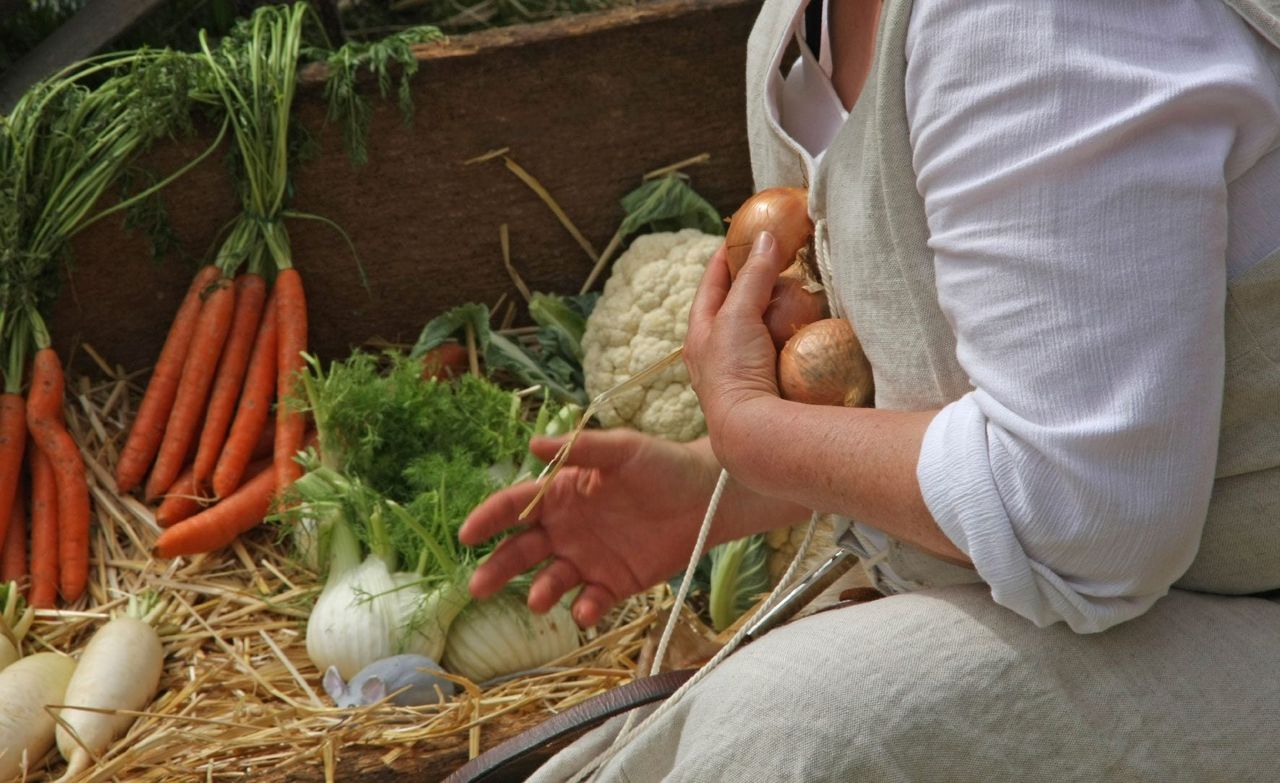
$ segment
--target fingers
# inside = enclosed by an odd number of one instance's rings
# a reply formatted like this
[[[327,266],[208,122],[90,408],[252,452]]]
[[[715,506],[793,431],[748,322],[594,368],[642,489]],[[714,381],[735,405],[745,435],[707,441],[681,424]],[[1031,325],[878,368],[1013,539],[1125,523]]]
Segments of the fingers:
[[[535,508],[528,519],[520,520],[519,515],[532,500],[538,491],[538,485],[533,482],[523,482],[493,494],[474,509],[468,516],[459,530],[458,538],[462,544],[470,546],[477,545],[512,527],[521,526],[538,520],[541,506]]]
[[[531,584],[528,595],[528,605],[531,610],[537,613],[545,612],[552,608],[567,592],[577,586],[582,580],[577,568],[568,560],[557,558],[535,575]]]
[[[620,466],[632,456],[637,445],[637,432],[625,429],[583,431],[569,453],[566,464],[585,468],[608,469]],[[546,461],[553,457],[560,446],[568,440],[568,435],[553,438],[539,437],[531,439],[530,446],[536,456]]]
[[[472,595],[479,599],[487,598],[497,592],[508,582],[551,556],[551,543],[544,530],[535,526],[505,539],[484,562],[478,566],[469,583],[469,589]]]
[[[721,311],[728,314],[758,320],[769,305],[778,276],[792,260],[783,257],[771,233],[761,232],[756,239],[749,257],[737,276],[722,305]]]
[[[710,260],[697,290],[690,309],[689,322],[692,331],[695,323],[706,323],[717,314],[730,289],[730,276],[727,261],[727,252],[722,244]]]
[[[575,621],[580,627],[585,628],[592,626],[599,622],[604,615],[618,600],[604,587],[594,583],[586,585],[573,603],[571,610],[572,615]]]

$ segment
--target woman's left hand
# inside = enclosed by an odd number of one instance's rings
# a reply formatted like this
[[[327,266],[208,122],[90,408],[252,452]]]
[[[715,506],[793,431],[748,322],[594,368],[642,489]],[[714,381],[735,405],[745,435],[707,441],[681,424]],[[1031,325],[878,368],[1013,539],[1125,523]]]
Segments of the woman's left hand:
[[[751,422],[763,414],[761,402],[777,400],[778,396],[776,373],[777,352],[763,317],[770,302],[774,284],[790,260],[783,258],[771,234],[763,231],[757,238],[748,259],[731,285],[726,253],[723,245],[711,259],[692,304],[684,347],[684,360],[707,422],[711,443],[721,464],[728,467],[732,459],[726,460],[737,447],[738,434],[752,431]]]

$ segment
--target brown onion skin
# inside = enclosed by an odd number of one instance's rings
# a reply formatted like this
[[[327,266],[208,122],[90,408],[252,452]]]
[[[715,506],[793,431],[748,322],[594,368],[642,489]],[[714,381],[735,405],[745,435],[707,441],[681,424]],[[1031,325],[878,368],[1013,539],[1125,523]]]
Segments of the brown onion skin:
[[[867,407],[873,403],[874,385],[871,368],[850,323],[843,319],[828,318],[814,322],[800,329],[784,346],[779,356],[778,367],[779,390],[784,399],[808,404],[853,407]]]
[[[760,232],[766,230],[772,234],[785,258],[794,259],[798,253],[813,241],[814,226],[808,215],[807,192],[804,188],[781,187],[762,190],[746,200],[731,218],[725,241],[725,246],[731,279],[735,278],[749,256],[753,243]]]
[[[816,292],[808,290],[810,281],[801,263],[796,262],[782,272],[773,288],[770,302],[764,314],[764,319],[777,349],[781,349],[800,328],[828,316],[827,295],[819,288]]]

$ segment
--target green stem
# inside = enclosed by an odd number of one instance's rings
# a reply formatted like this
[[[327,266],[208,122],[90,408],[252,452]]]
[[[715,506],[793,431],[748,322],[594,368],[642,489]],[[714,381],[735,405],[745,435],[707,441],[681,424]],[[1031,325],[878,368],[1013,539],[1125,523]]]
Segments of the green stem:
[[[34,306],[29,305],[27,309],[28,319],[28,324],[31,331],[31,339],[37,351],[43,350],[51,346],[51,338],[44,320]]]
[[[100,220],[110,215],[128,208],[162,189],[196,167],[219,147],[226,133],[230,121],[225,119],[214,142],[196,157],[163,180],[124,201],[102,211],[96,215],[84,221],[67,236],[71,237]]]
[[[361,561],[361,552],[359,543],[346,520],[339,515],[333,520],[330,533],[330,558],[328,580],[333,580],[335,576],[345,573],[358,566]]]
[[[20,394],[26,362],[26,353],[29,337],[28,331],[29,326],[24,319],[15,319],[11,326],[10,347],[8,362],[5,375],[5,392],[11,394]]]

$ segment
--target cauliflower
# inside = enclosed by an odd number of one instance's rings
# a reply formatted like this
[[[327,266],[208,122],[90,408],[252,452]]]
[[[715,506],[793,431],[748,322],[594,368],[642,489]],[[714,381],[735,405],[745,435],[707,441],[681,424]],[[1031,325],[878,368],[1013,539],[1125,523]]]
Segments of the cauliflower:
[[[692,228],[677,231],[639,236],[627,251],[620,256],[588,321],[582,343],[584,353],[583,366],[586,390],[592,398],[661,359],[683,344],[690,306],[706,265],[723,240]],[[600,410],[599,419],[605,427],[626,426],[677,441],[695,440],[706,432],[705,422],[684,363],[677,363],[644,387],[628,391]]]
[[[770,550],[767,563],[770,584],[777,584],[789,566],[804,538],[808,525],[808,521],[789,527],[773,528],[766,533],[766,543]],[[814,569],[838,549],[835,538],[834,519],[831,515],[823,515],[818,521],[814,537],[797,572],[797,577],[802,576]]]

